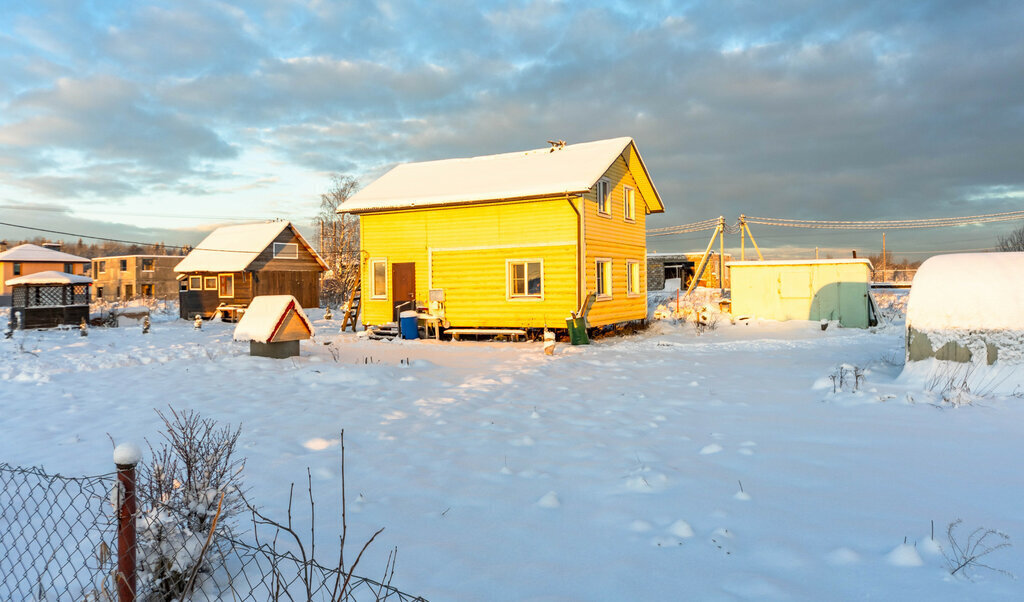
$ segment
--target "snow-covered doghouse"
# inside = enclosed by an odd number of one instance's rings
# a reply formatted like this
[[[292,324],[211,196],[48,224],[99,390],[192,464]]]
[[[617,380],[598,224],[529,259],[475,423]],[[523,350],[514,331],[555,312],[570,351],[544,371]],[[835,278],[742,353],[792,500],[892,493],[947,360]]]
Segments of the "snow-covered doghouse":
[[[313,327],[298,301],[292,295],[270,295],[254,297],[234,330],[234,341],[250,341],[250,355],[280,359],[299,355],[299,341],[309,339],[313,334]]]
[[[1024,363],[1024,252],[1007,253],[978,253],[935,256],[925,261],[915,274],[907,305],[906,332],[907,361],[917,361],[932,358],[962,362],[994,364],[998,360],[1002,363]]]

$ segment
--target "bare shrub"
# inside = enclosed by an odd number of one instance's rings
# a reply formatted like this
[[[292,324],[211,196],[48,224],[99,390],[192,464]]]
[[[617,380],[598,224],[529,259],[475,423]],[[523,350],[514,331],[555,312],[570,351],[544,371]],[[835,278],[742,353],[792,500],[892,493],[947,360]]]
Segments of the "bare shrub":
[[[975,377],[976,365],[972,363],[959,363],[948,361],[941,361],[928,377],[925,386],[926,390],[936,394],[940,397],[941,401],[954,407],[960,407],[973,404],[977,401],[991,396],[1004,379],[998,380],[992,377]]]
[[[865,376],[863,369],[851,364],[842,364],[835,369],[829,377],[833,387],[833,393],[842,392],[857,392],[863,383]]]
[[[947,532],[950,548],[948,552],[944,549],[943,554],[949,567],[951,575],[961,574],[970,580],[971,572],[977,569],[985,569],[997,572],[1012,577],[1012,573],[983,563],[982,559],[992,553],[1001,549],[1011,547],[1010,537],[1004,533],[996,530],[980,527],[974,530],[964,539],[957,539],[956,529],[962,522],[961,518],[949,523]]]
[[[154,599],[162,601],[176,600],[191,592],[199,575],[211,573],[222,560],[215,549],[208,550],[210,540],[216,535],[229,535],[231,530],[230,519],[245,509],[241,477],[244,461],[233,456],[241,427],[234,430],[229,426],[219,427],[214,420],[202,418],[196,411],[179,412],[170,407],[170,417],[157,410],[165,426],[164,441],[156,450],[150,443],[151,463],[140,467],[139,553],[141,585],[152,590]]]

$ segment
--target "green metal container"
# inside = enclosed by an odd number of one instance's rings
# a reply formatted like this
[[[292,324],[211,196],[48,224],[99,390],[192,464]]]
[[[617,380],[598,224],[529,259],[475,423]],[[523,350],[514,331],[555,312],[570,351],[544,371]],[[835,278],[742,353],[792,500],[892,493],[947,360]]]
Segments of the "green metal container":
[[[566,321],[569,334],[570,342],[573,345],[586,345],[590,342],[587,335],[585,318],[567,318]]]

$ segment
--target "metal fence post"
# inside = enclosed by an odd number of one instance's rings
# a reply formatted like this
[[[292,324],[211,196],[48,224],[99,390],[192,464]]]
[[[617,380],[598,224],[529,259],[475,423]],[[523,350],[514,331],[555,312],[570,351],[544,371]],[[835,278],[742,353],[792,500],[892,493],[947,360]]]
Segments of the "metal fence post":
[[[117,515],[118,523],[118,556],[116,584],[118,597],[118,602],[134,602],[136,583],[136,553],[137,549],[136,520],[137,501],[136,496],[136,466],[142,458],[139,447],[131,443],[123,443],[114,449],[114,461],[117,467],[119,490]]]

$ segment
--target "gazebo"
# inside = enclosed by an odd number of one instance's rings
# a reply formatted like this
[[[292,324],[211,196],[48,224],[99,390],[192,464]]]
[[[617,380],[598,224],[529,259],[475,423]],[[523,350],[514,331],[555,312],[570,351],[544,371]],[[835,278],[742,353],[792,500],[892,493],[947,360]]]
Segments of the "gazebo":
[[[11,318],[13,327],[18,329],[55,327],[64,324],[78,324],[89,316],[89,287],[93,281],[90,277],[55,271],[44,271],[7,280],[5,284],[11,288],[12,301]]]

